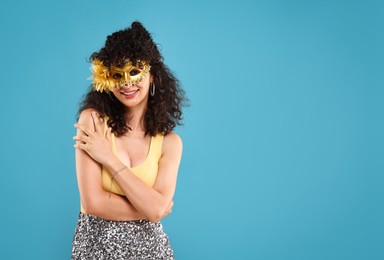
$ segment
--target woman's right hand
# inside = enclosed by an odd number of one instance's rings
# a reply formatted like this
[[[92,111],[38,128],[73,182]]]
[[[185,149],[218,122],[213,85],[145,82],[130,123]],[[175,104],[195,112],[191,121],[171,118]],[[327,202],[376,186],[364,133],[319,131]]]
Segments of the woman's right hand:
[[[72,138],[77,141],[74,147],[78,149],[81,149],[88,153],[93,159],[101,164],[104,164],[109,161],[116,158],[115,157],[112,151],[111,140],[111,128],[108,128],[105,135],[103,129],[103,122],[96,112],[92,112],[91,115],[93,121],[94,129],[91,129],[84,124],[74,124],[78,131],[77,135]]]
[[[162,217],[163,218],[164,218],[169,215],[172,211],[173,205],[174,205],[174,201],[172,200],[165,211]]]

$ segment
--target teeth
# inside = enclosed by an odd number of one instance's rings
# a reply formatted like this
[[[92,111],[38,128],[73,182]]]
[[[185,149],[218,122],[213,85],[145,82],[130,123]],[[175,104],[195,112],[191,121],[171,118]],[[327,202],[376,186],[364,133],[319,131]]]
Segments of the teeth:
[[[137,92],[139,90],[134,90],[136,91],[124,92],[120,92],[124,95],[131,95]]]

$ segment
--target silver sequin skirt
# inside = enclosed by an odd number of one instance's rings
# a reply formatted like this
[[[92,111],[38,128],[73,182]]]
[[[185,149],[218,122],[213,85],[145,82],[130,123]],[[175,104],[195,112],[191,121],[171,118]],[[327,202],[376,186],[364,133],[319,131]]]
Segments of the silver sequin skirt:
[[[145,259],[163,259],[170,260],[174,259],[172,248],[160,222],[152,223],[147,220],[123,221],[116,221],[108,220],[92,215],[80,213],[78,220],[72,245],[72,260],[106,260]]]

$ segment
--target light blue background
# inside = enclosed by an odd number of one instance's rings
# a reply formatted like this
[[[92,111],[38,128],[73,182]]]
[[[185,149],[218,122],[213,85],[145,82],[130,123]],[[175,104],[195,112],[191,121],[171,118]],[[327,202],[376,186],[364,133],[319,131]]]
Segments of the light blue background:
[[[382,1],[139,1],[71,0],[67,1],[2,1],[0,5],[1,37],[1,90],[0,101],[2,114],[1,135],[1,259],[69,259],[73,234],[79,209],[79,203],[75,172],[73,141],[75,117],[79,102],[89,83],[90,70],[86,58],[102,46],[108,34],[128,26],[135,19],[142,21],[158,43],[167,63],[181,81],[191,101],[191,106],[185,110],[185,125],[177,129],[184,142],[184,152],[178,182],[174,211],[163,223],[172,243],[177,259],[232,259],[293,260],[324,259],[331,260],[384,259],[384,153],[383,148],[384,76],[384,6]]]

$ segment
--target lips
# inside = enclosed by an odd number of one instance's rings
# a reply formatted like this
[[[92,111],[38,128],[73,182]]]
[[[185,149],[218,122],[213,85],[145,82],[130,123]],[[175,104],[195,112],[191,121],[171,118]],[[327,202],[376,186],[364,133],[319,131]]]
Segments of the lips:
[[[124,97],[129,99],[135,97],[136,95],[139,91],[139,89],[136,90],[124,91],[119,92],[124,96]]]

